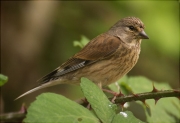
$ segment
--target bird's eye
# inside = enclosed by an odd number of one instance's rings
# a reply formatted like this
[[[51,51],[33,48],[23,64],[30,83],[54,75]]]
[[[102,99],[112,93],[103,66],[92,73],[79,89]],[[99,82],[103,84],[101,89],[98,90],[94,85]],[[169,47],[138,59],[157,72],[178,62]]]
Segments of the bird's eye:
[[[132,26],[129,26],[130,31],[131,30],[132,30],[136,29]]]

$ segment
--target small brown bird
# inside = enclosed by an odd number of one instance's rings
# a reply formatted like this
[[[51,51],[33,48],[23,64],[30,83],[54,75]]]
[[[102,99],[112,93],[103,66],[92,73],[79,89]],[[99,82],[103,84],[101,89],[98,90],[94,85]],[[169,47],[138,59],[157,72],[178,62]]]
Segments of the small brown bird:
[[[21,95],[17,99],[18,99],[24,96],[40,89],[59,84],[79,84],[81,77],[85,77],[89,79],[95,83],[103,86],[108,85],[116,81],[126,74],[134,67],[138,60],[140,52],[141,39],[149,39],[147,35],[144,30],[144,25],[142,21],[138,18],[134,17],[127,17],[120,20],[114,25],[106,32],[100,35],[93,39],[81,50],[69,59],[66,62],[56,69],[39,80],[40,85],[32,89]]]

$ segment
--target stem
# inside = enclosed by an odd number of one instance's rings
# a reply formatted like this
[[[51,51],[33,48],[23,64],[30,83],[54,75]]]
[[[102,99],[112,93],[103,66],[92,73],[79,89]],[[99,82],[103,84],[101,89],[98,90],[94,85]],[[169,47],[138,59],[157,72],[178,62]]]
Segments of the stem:
[[[150,92],[145,93],[141,93],[137,94],[124,96],[118,97],[114,100],[116,104],[120,104],[118,103],[122,104],[128,102],[135,101],[139,101],[137,100],[142,101],[143,101],[147,99],[153,99],[157,100],[161,98],[170,97],[180,97],[180,90],[163,90],[165,91]],[[114,98],[111,98],[113,97],[109,98],[110,100]]]

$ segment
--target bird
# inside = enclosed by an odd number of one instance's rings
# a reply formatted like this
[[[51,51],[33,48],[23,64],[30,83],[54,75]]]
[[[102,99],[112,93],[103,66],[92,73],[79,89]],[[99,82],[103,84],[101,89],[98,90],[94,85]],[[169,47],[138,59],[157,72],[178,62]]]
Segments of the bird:
[[[106,86],[117,81],[126,74],[134,67],[137,62],[139,58],[141,47],[140,47],[142,39],[149,39],[148,35],[146,34],[144,29],[145,27],[143,23],[139,18],[135,17],[125,17],[116,22],[108,31],[99,35],[93,39],[88,42],[80,51],[71,57],[65,62],[60,66],[45,76],[38,80],[39,85],[32,89],[26,92],[15,99],[16,100],[22,97],[38,90],[44,88],[52,86],[59,84],[72,84],[79,85],[81,77],[87,78],[96,84],[102,86]]]

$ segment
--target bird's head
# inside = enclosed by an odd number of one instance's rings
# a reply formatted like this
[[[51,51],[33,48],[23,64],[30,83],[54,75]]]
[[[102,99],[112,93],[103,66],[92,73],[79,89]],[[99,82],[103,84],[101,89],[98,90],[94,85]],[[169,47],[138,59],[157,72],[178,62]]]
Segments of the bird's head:
[[[142,40],[140,39],[149,39],[149,38],[145,32],[144,29],[144,25],[142,21],[138,18],[134,17],[127,17],[125,18],[124,18],[120,20],[114,25],[112,26],[108,32],[109,32],[115,36],[119,37],[122,41],[129,44],[133,44],[138,42]]]

